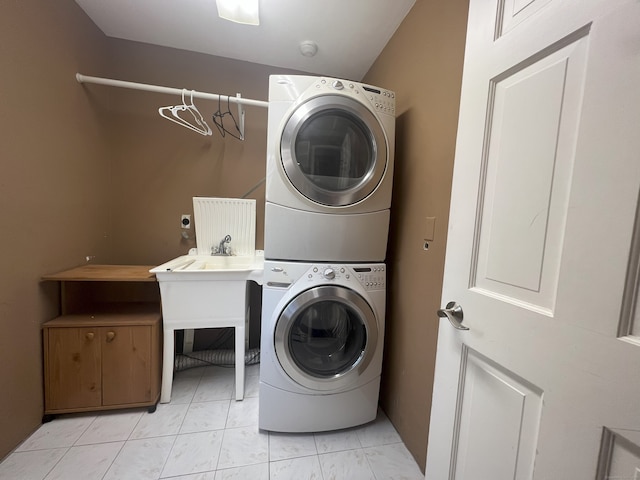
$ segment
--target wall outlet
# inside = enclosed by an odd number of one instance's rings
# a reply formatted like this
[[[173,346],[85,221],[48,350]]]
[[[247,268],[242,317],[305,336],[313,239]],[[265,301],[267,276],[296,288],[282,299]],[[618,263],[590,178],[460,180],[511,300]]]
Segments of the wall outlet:
[[[182,216],[181,214],[181,228],[186,229],[190,229],[191,227],[191,215],[187,214],[183,214]]]

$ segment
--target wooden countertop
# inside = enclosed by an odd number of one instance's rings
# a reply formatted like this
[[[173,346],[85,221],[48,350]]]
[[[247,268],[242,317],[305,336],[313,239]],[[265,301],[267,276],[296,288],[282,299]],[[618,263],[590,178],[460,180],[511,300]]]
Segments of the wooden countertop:
[[[133,265],[110,265],[89,264],[52,274],[44,275],[42,280],[63,281],[102,281],[125,282],[156,282],[155,274],[148,272],[155,266]]]

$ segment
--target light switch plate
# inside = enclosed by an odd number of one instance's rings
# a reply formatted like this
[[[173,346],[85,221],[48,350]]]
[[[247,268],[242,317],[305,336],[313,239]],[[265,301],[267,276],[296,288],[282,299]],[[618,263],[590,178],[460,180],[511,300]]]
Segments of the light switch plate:
[[[435,227],[436,217],[425,217],[424,228],[424,241],[433,241],[435,237]]]

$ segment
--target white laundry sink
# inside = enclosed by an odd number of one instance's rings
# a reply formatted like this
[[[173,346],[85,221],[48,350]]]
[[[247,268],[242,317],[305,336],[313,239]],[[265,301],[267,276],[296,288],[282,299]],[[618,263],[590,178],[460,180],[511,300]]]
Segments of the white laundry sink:
[[[246,256],[183,255],[150,270],[155,274],[160,286],[164,326],[169,325],[177,329],[183,328],[213,328],[216,319],[244,316],[246,308],[246,282],[251,280],[261,284],[263,275],[264,255],[263,251],[256,251],[256,255]],[[193,324],[203,324],[202,327]]]
[[[237,279],[241,277],[261,283],[264,260],[264,251],[257,250],[254,255],[224,256],[200,255],[183,255],[150,270],[151,273],[155,273],[158,281],[205,280],[217,281]]]
[[[244,360],[246,323],[248,319],[247,310],[247,282],[251,280],[262,284],[264,260],[264,251],[256,251],[254,256],[229,256],[187,255],[176,258],[151,270],[156,276],[160,287],[162,308],[164,340],[163,351],[163,367],[160,403],[170,402],[173,370],[174,346],[174,331],[182,329],[233,327],[235,331],[236,400],[242,400],[244,393]]]
[[[233,270],[242,271],[253,270],[257,267],[260,268],[264,258],[263,256],[257,262],[255,257],[245,256],[207,256],[203,258],[199,257],[196,261],[185,266],[183,271],[226,271]]]

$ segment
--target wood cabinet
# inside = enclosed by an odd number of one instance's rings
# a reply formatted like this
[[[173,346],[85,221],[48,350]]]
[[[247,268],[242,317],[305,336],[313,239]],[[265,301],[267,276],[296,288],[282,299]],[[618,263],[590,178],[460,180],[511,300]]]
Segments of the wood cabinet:
[[[160,396],[161,348],[161,322],[159,293],[155,277],[147,271],[153,267],[93,265],[45,276],[45,280],[61,281],[61,309],[63,314],[43,325],[45,397],[45,421],[54,414],[61,413],[146,406],[153,412]]]

